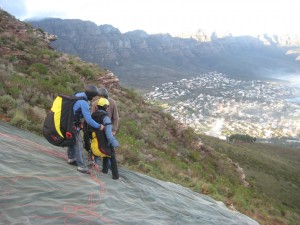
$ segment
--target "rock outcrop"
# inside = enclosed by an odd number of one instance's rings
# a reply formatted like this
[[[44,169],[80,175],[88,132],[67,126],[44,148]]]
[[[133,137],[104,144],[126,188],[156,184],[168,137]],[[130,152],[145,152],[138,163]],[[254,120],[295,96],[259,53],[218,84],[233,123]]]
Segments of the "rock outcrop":
[[[98,76],[96,79],[97,84],[98,82],[98,86],[104,86],[109,89],[120,89],[120,85],[118,77],[111,72],[112,71],[106,70],[105,74],[102,76]]]

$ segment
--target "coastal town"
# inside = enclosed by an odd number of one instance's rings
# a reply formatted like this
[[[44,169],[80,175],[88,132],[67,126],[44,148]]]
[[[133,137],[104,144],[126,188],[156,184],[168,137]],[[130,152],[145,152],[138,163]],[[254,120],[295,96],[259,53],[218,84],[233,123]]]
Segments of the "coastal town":
[[[265,139],[287,137],[300,141],[300,87],[290,85],[285,82],[265,80],[258,80],[252,79],[244,80],[233,78],[221,73],[216,72],[213,72],[173,82],[165,83],[158,87],[154,87],[153,91],[144,95],[147,100],[162,107],[175,118],[181,122],[195,129],[196,133],[202,133],[219,138],[224,139],[232,134],[246,134],[256,138]]]

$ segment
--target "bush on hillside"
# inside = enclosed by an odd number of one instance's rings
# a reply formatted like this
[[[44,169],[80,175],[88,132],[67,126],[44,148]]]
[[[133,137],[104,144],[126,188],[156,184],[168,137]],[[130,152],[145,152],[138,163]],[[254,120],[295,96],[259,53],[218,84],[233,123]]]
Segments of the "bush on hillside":
[[[232,142],[236,141],[251,142],[255,142],[256,140],[256,138],[246,134],[247,135],[241,134],[233,134],[229,136],[228,141]]]
[[[15,109],[17,107],[17,103],[15,99],[11,96],[9,95],[5,95],[0,97],[0,112],[7,114],[9,111]]]

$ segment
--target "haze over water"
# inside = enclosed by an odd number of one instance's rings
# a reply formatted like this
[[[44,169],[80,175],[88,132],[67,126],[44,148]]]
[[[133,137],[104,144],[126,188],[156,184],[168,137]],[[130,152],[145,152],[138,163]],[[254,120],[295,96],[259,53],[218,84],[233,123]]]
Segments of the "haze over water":
[[[278,79],[285,81],[287,81],[289,85],[289,86],[293,86],[300,87],[300,74],[285,74],[287,75],[278,76]]]
[[[288,81],[285,84],[290,87],[292,88],[295,87],[299,88],[300,86],[300,74],[287,74],[289,75],[280,76],[277,78],[284,81]],[[299,103],[300,105],[300,95],[297,97],[287,98],[286,100],[293,103]]]

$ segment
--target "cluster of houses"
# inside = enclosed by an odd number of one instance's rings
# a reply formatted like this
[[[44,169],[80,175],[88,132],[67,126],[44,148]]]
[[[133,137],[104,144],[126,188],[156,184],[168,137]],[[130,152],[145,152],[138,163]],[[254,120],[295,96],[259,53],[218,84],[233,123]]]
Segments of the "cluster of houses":
[[[161,106],[174,117],[180,121],[194,128],[197,132],[206,134],[224,139],[233,134],[246,134],[251,136],[260,138],[291,137],[300,139],[300,102],[292,100],[299,100],[300,92],[300,87],[292,86],[277,81],[255,80],[244,80],[233,78],[221,73],[212,72],[194,77],[180,80],[176,82],[171,82],[165,83],[158,87],[154,87],[154,91],[146,94],[145,97],[150,101]]]

